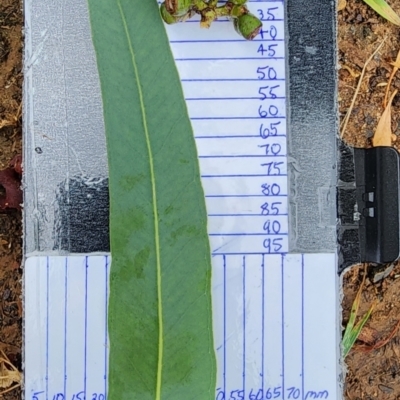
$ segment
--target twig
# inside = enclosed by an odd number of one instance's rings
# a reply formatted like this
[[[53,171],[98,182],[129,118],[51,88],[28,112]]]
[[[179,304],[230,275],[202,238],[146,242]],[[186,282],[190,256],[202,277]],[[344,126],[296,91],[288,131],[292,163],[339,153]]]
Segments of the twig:
[[[361,87],[362,82],[368,65],[372,60],[374,57],[382,47],[385,42],[387,37],[385,37],[382,41],[381,43],[373,53],[367,60],[362,70],[355,93],[354,94],[351,104],[347,112],[345,117],[340,126],[341,127],[340,138],[342,138],[347,127],[348,122],[350,118],[351,113],[355,103],[355,101]]]
[[[371,345],[361,345],[356,347],[356,349],[367,353],[377,349],[381,348],[390,342],[393,338],[400,327],[400,320],[398,320],[398,321],[386,339],[382,339],[376,342],[375,344]]]
[[[385,94],[384,103],[383,102],[384,110],[387,106],[387,100],[389,93],[391,83],[394,77],[400,66],[400,51],[399,51],[395,62],[390,64],[393,66],[393,70],[390,76],[387,86]]]

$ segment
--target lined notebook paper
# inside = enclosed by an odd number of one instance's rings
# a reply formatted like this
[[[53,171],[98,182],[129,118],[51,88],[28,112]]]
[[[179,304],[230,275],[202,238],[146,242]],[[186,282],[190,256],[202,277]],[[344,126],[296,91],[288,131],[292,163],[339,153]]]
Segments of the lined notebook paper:
[[[337,385],[336,288],[332,283],[336,280],[334,255],[261,255],[217,255],[213,257],[213,301],[215,342],[218,365],[217,400],[266,399],[338,399]],[[109,255],[99,256],[70,256],[32,257],[27,260],[25,279],[26,284],[25,305],[26,320],[25,333],[25,394],[27,399],[74,400],[92,399],[105,400],[107,391],[108,353],[107,323],[108,274],[111,262]]]
[[[282,1],[249,1],[250,9],[263,19],[263,31],[253,42],[246,42],[235,33],[231,21],[216,21],[210,30],[201,30],[195,21],[168,27],[171,46],[181,78],[184,92],[195,135],[208,214],[208,227],[212,252],[213,272],[213,313],[218,372],[215,400],[314,399],[338,399],[337,284],[335,254],[288,254],[288,210],[286,136],[286,106],[284,8]],[[79,256],[34,256],[27,259],[25,267],[25,395],[28,400],[105,400],[107,395],[108,353],[107,320],[108,278],[112,262],[110,255],[88,255]]]

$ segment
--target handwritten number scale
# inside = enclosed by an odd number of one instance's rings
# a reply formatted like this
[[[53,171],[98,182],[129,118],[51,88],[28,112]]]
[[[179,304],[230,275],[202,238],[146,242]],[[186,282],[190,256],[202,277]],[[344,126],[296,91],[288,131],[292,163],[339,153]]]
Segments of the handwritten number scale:
[[[223,254],[284,253],[288,251],[287,196],[285,79],[283,3],[258,2],[259,17],[263,19],[263,30],[256,40],[249,42],[239,39],[223,21],[216,23],[208,32],[199,34],[192,24],[180,24],[169,29],[171,44],[180,74],[197,144],[209,218],[209,232],[214,255]]]

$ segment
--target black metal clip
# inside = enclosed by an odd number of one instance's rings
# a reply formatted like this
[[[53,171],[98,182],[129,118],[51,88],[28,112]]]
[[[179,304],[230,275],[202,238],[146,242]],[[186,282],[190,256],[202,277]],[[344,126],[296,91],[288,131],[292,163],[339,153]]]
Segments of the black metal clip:
[[[400,156],[396,149],[389,147],[376,147],[368,149],[354,149],[355,165],[356,197],[356,208],[354,212],[354,220],[359,222],[360,257],[362,262],[387,263],[392,262],[399,258],[400,252],[400,192],[399,188],[400,168]]]
[[[337,195],[338,213],[339,273],[347,267],[360,262],[365,262],[381,264],[391,263],[400,257],[400,154],[392,147],[376,147],[368,149],[353,148],[340,141],[338,145],[339,155]]]

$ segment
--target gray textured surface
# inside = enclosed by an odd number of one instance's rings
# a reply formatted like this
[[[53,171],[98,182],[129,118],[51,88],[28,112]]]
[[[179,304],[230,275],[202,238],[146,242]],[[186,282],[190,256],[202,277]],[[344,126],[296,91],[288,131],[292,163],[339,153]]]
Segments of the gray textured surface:
[[[25,0],[26,31],[25,48],[24,136],[25,154],[25,248],[26,252],[55,250],[58,242],[55,220],[55,214],[59,205],[56,200],[58,188],[67,185],[70,179],[75,176],[85,177],[89,186],[94,184],[90,179],[100,180],[107,177],[106,151],[101,98],[94,51],[91,40],[87,4],[81,0]],[[71,209],[70,214],[73,218],[75,210]]]
[[[291,252],[315,253],[336,251],[336,178],[337,96],[336,51],[336,20],[335,3],[329,0],[307,2],[306,7],[303,1],[291,1],[287,2],[288,46],[288,59],[290,78],[288,85],[289,102],[288,167],[290,192],[289,215],[289,248]]]
[[[24,134],[25,154],[25,249],[27,253],[38,251],[82,252],[87,251],[108,251],[108,205],[106,195],[107,162],[100,90],[94,52],[91,42],[87,3],[81,0],[25,0],[26,29]],[[335,10],[334,3],[329,0],[308,3],[292,0],[287,3],[288,63],[290,75],[289,88],[289,134],[288,151],[290,195],[289,213],[290,229],[290,252],[316,253],[336,251],[336,154],[335,141],[337,129],[336,96],[336,75]],[[89,235],[102,239],[89,242]],[[68,190],[71,184],[75,190]],[[81,187],[75,186],[79,180]]]

